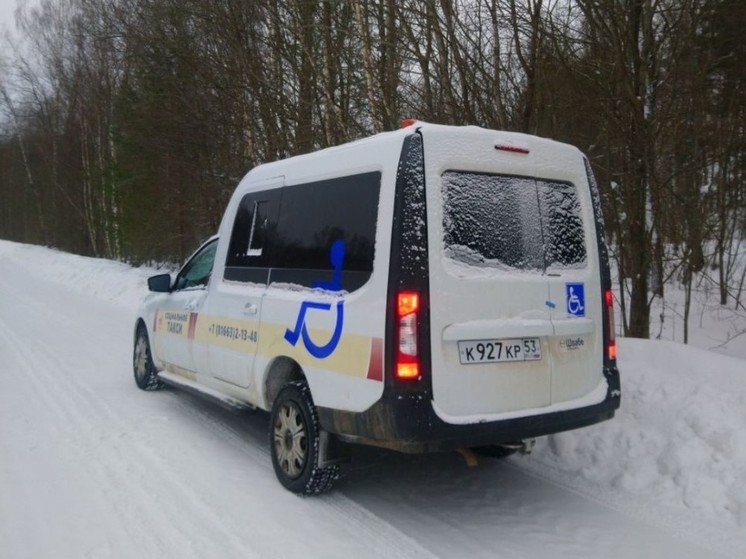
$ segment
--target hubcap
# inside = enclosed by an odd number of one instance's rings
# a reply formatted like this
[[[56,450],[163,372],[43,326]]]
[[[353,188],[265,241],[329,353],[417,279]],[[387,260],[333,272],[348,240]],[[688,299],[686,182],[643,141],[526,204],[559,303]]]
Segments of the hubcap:
[[[273,432],[276,457],[281,468],[286,475],[291,478],[297,478],[301,473],[305,464],[307,453],[307,441],[306,428],[301,411],[294,402],[285,402],[280,409],[275,422]]]
[[[137,340],[135,348],[134,363],[135,373],[139,379],[144,379],[148,372],[148,352],[147,343],[144,337],[140,336]]]

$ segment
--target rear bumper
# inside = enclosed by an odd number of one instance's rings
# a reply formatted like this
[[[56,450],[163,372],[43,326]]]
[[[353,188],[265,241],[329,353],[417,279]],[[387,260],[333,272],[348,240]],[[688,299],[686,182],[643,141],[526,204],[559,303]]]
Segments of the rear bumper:
[[[606,398],[598,404],[579,408],[496,421],[465,424],[451,424],[444,421],[434,412],[429,394],[419,393],[402,394],[386,389],[382,398],[368,410],[358,413],[322,408],[318,408],[319,417],[322,427],[346,441],[390,448],[404,452],[431,452],[515,442],[522,440],[583,427],[611,419],[620,404],[619,375],[617,367],[604,370],[609,387]]]

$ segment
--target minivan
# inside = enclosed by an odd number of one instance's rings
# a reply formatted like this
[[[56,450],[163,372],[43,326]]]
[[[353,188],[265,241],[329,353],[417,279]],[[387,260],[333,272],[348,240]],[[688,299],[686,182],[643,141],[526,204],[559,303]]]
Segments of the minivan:
[[[149,278],[151,293],[144,301],[135,328],[134,372],[138,387],[149,390],[168,384],[189,390],[233,409],[256,408],[270,412],[269,444],[276,476],[287,490],[306,495],[324,492],[334,484],[348,442],[418,453],[465,449],[501,456],[525,447],[536,437],[582,427],[612,418],[620,400],[610,276],[598,190],[587,158],[575,147],[530,135],[414,122],[400,130],[255,167],[240,181],[226,209],[217,235],[206,242],[175,275]]]

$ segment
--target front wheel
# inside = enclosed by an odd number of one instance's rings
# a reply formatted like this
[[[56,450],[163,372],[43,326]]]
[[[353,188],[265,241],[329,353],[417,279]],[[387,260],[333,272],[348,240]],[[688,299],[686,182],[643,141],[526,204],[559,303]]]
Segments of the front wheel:
[[[286,386],[277,397],[272,407],[270,423],[270,448],[275,474],[282,485],[291,492],[303,495],[317,495],[330,490],[338,475],[338,466],[319,467],[319,424],[317,414],[307,382],[297,381]]]
[[[148,391],[156,390],[162,387],[162,383],[157,376],[157,371],[154,366],[146,328],[141,323],[137,330],[133,356],[133,366],[135,382],[140,389]]]

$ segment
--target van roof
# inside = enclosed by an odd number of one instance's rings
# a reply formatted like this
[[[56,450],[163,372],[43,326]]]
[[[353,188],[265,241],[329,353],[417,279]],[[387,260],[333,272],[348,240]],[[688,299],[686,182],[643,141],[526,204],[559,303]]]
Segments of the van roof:
[[[581,152],[573,146],[553,140],[523,133],[493,130],[472,125],[464,126],[439,125],[416,120],[413,124],[398,130],[381,133],[336,146],[322,149],[276,161],[261,164],[251,169],[241,181],[242,185],[248,182],[255,183],[283,175],[294,174],[294,169],[314,163],[318,163],[320,158],[327,162],[340,157],[349,157],[352,151],[365,154],[367,160],[372,152],[377,154],[392,149],[397,151],[401,149],[403,138],[418,130],[422,133],[424,138],[455,139],[466,141],[470,138],[475,139],[489,135],[491,141],[523,149],[560,152],[567,154],[579,155]],[[375,146],[375,152],[369,151]]]

